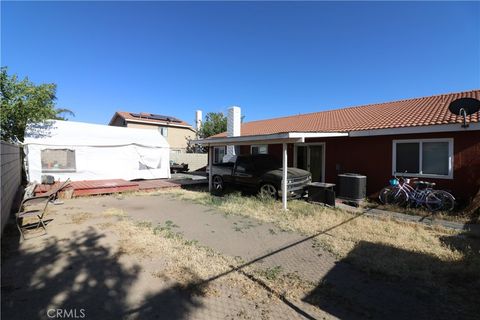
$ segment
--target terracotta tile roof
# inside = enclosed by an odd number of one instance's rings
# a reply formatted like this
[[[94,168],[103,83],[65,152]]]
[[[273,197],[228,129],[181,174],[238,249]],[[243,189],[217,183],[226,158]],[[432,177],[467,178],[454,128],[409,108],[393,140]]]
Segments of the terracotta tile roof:
[[[462,123],[462,117],[451,114],[448,109],[450,102],[458,98],[469,97],[480,99],[480,89],[464,92],[454,93],[375,104],[311,113],[243,123],[241,127],[241,135],[245,136],[291,132],[343,132],[367,130],[421,126],[444,124]],[[468,122],[480,122],[480,111],[466,118]],[[226,137],[225,132],[211,137]]]
[[[146,117],[151,114],[147,113],[138,113],[143,117],[137,117],[133,116],[130,112],[117,111],[110,121],[110,125],[114,120],[117,116],[118,116],[126,120],[126,121],[131,120],[135,120],[145,122],[149,122],[153,124],[174,125],[183,126],[187,126],[191,128],[193,131],[193,127],[189,124],[183,120],[177,119],[180,122],[174,122],[161,120],[151,119]],[[175,118],[176,117],[172,117],[168,116],[171,118]]]

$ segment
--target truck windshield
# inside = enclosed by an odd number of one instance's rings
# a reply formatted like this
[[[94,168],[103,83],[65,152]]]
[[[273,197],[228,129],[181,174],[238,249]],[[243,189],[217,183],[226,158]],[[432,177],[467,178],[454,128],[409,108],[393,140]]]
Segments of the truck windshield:
[[[266,170],[277,169],[282,167],[282,163],[278,159],[271,156],[265,155],[261,155],[263,156],[257,156],[252,159],[254,164],[257,169],[262,170]]]

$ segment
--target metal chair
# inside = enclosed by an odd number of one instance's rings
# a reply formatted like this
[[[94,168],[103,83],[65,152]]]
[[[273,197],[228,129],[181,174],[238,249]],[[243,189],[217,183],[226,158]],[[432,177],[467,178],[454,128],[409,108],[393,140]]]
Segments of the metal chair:
[[[43,219],[47,209],[49,203],[53,201],[57,196],[58,192],[64,188],[70,183],[70,179],[68,179],[58,187],[47,192],[46,194],[38,196],[25,198],[22,202],[20,206],[19,210],[16,215],[16,221],[17,227],[24,240],[26,239],[25,237],[24,230],[28,230],[31,225],[22,226],[23,218],[32,217],[37,217],[38,221],[35,230],[41,227],[43,228],[46,235],[47,233],[45,222]],[[26,210],[24,208],[26,204],[30,205],[35,204],[42,204],[39,209]]]

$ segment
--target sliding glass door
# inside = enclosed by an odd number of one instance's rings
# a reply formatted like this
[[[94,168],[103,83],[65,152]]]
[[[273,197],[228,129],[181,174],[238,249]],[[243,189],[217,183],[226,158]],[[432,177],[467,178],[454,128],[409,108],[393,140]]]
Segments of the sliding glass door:
[[[312,181],[317,182],[324,182],[324,143],[321,144],[308,144],[296,145],[296,167],[302,169],[306,170],[311,172],[312,176]]]

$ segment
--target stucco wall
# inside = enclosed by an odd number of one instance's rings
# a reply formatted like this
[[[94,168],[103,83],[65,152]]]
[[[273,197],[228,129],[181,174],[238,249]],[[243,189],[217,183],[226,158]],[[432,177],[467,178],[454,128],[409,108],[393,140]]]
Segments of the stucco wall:
[[[168,127],[168,135],[166,139],[170,146],[171,150],[180,150],[184,151],[188,144],[188,139],[195,139],[195,133],[191,130],[187,128]],[[126,127],[132,128],[149,129],[158,130],[159,126],[157,125],[144,124],[132,123],[128,123]]]
[[[0,198],[1,206],[1,229],[2,233],[11,212],[13,203],[21,185],[21,175],[22,169],[20,153],[22,149],[17,146],[6,143],[2,141],[0,151],[1,173],[1,200]]]

